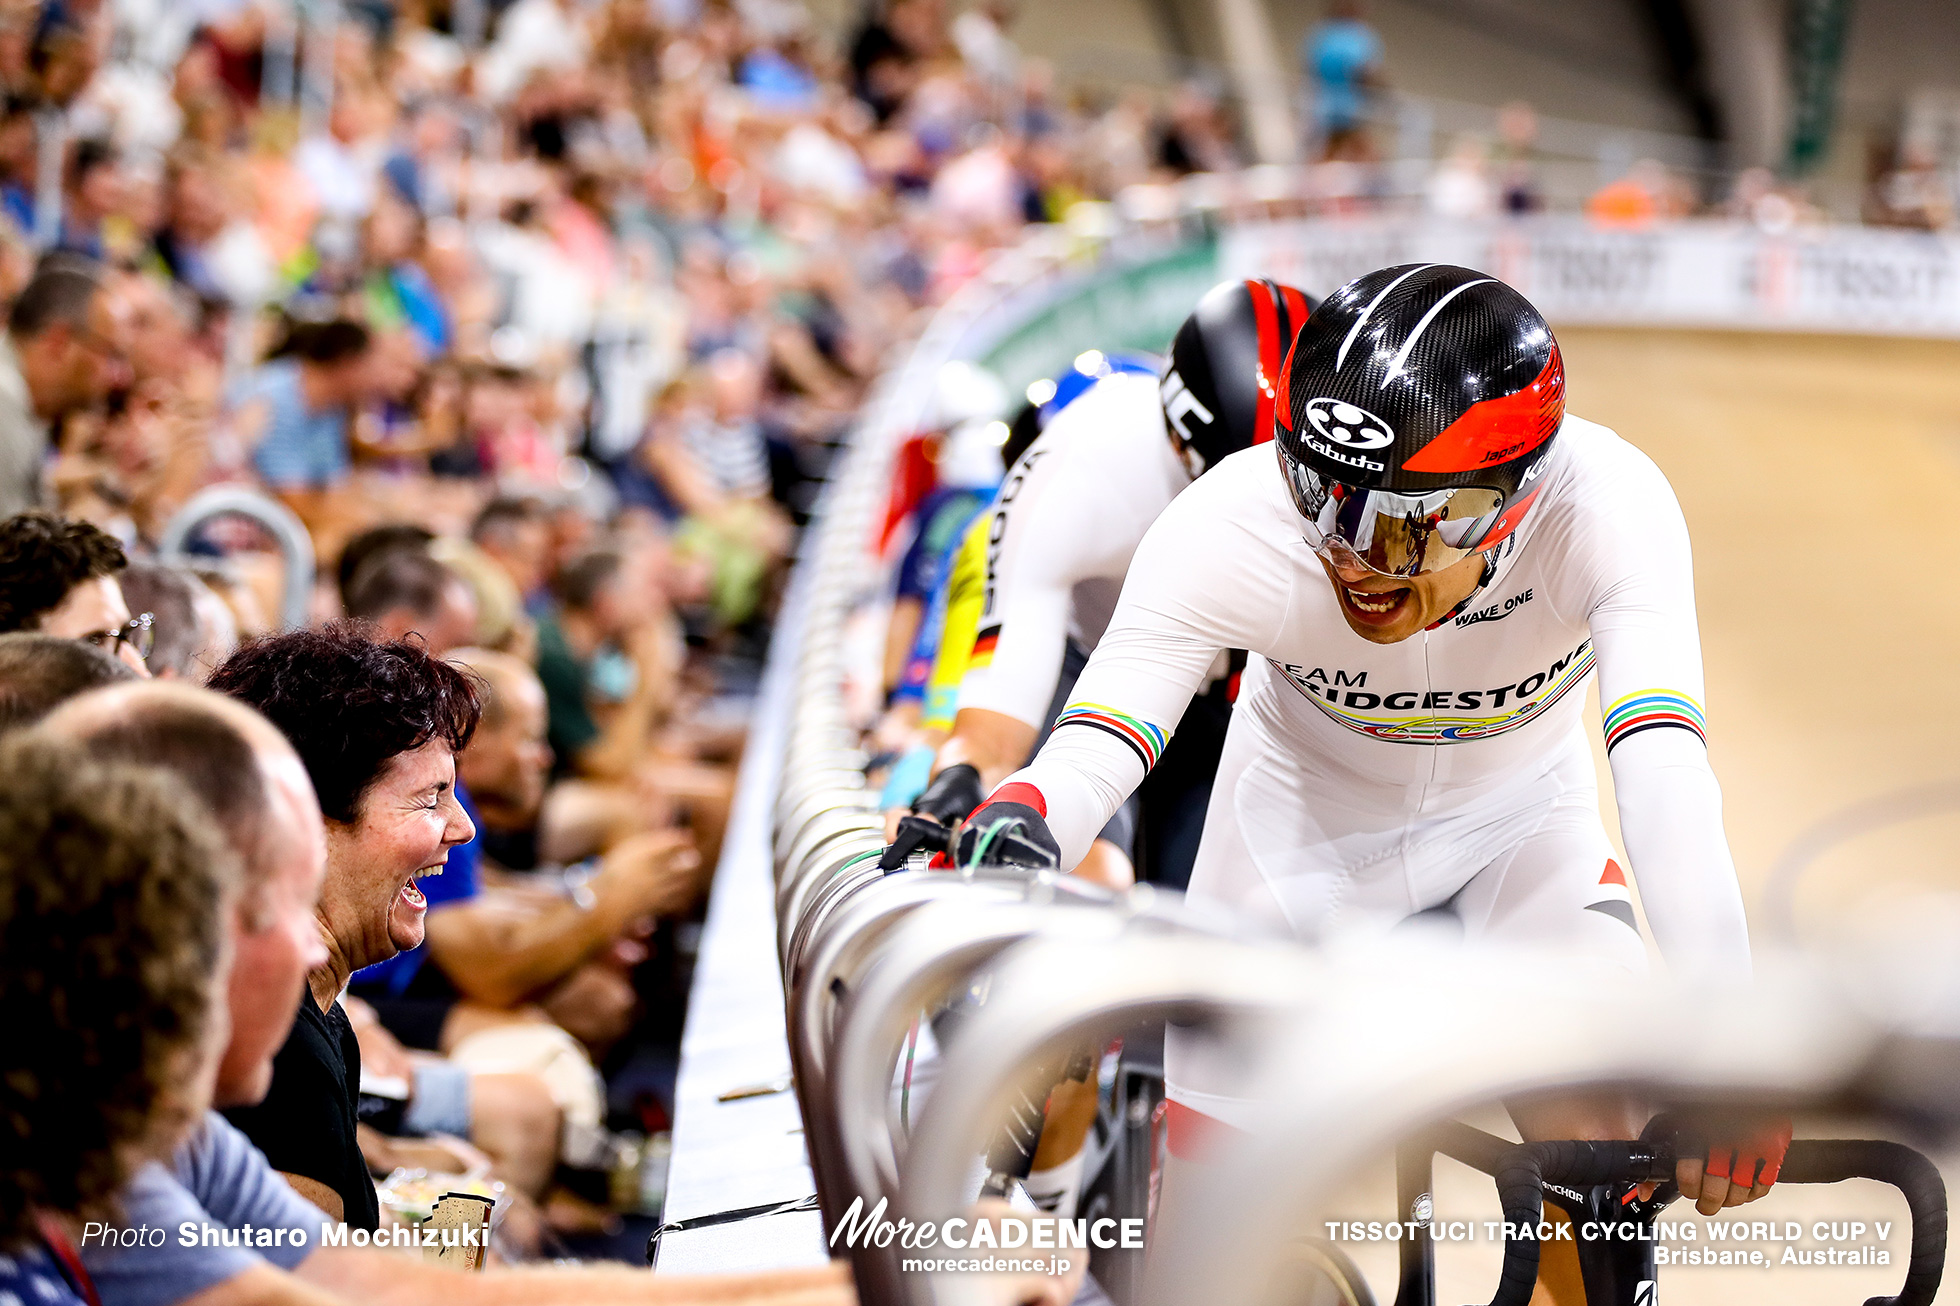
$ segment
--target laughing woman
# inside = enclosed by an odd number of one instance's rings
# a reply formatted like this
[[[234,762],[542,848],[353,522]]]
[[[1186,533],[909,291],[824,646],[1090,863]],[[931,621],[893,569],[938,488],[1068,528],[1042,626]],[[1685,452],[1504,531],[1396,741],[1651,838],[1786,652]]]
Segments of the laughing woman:
[[[457,794],[454,759],[473,733],[481,710],[475,683],[413,641],[378,641],[361,626],[341,624],[271,636],[244,646],[216,670],[208,685],[256,707],[288,736],[311,776],[327,822],[327,867],[317,914],[329,961],[310,975],[293,1031],[275,1060],[273,1087],[260,1105],[227,1113],[303,1196],[354,1228],[374,1229],[379,1205],[357,1132],[361,1070],[357,1037],[340,1000],[352,973],[421,944],[427,903],[415,881],[442,871],[452,851],[474,838],[474,828]],[[455,1123],[441,1132],[467,1134],[466,1096]]]

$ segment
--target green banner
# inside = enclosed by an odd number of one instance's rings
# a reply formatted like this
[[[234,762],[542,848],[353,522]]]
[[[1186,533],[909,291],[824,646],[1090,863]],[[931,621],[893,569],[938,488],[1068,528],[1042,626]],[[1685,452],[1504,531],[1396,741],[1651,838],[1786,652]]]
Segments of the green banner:
[[[1786,167],[1792,175],[1803,176],[1815,170],[1827,152],[1835,118],[1847,23],[1853,0],[1792,0],[1788,13],[1788,38],[1793,112]]]
[[[1162,257],[1101,270],[1070,294],[1028,319],[979,361],[1003,380],[1011,393],[1018,395],[1031,381],[1055,375],[1086,349],[1165,351],[1180,324],[1203,294],[1219,279],[1217,246],[1213,241],[1181,247]]]

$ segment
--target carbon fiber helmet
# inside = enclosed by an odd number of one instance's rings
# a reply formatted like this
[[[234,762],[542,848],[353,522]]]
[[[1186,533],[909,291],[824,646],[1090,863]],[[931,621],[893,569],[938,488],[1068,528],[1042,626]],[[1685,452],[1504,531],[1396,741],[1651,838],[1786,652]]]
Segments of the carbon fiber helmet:
[[[1232,453],[1272,438],[1275,393],[1289,346],[1314,309],[1314,301],[1300,290],[1270,280],[1224,281],[1206,293],[1177,332],[1160,388],[1167,429],[1194,478]]]
[[[1428,572],[1501,543],[1528,515],[1565,412],[1562,357],[1548,324],[1522,295],[1494,278],[1455,265],[1419,264],[1385,268],[1346,284],[1320,306],[1296,340],[1280,380],[1275,438],[1293,499],[1308,524],[1308,542],[1325,555],[1342,555],[1383,574],[1405,576]]]

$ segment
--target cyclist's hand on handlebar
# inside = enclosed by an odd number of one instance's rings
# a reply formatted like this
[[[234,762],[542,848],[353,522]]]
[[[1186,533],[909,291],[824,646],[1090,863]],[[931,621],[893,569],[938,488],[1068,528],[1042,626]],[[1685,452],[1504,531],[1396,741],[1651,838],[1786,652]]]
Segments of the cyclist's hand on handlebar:
[[[888,821],[888,845],[879,863],[879,869],[888,872],[902,868],[913,853],[923,850],[936,853],[947,851],[950,844],[950,831],[935,819],[915,813],[891,813],[894,820]]]
[[[888,847],[879,868],[889,871],[902,866],[911,854],[922,849],[939,853],[949,848],[951,828],[982,802],[985,795],[978,771],[970,764],[956,764],[945,769],[927,785],[906,814],[887,814]]]
[[[959,833],[956,860],[959,866],[1022,866],[1038,869],[1059,867],[1059,845],[1038,809],[1022,803],[996,800],[982,806],[969,817]]]
[[[970,764],[960,763],[945,768],[931,780],[911,806],[912,811],[950,826],[964,819],[982,804],[987,795],[978,770]]]
[[[1706,1215],[1765,1196],[1776,1181],[1794,1129],[1789,1118],[1780,1118],[1751,1129],[1730,1130],[1708,1144],[1704,1157],[1682,1157],[1677,1163],[1676,1175],[1681,1194],[1696,1201],[1697,1212]]]

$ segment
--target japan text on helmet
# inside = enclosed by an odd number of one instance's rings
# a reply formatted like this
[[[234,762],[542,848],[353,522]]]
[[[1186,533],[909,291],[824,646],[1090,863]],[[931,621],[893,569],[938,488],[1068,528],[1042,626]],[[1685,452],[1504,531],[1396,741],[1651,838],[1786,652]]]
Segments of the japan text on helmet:
[[[1396,577],[1434,571],[1503,542],[1529,514],[1564,415],[1564,380],[1560,350],[1546,322],[1523,296],[1498,280],[1461,267],[1423,263],[1383,269],[1350,282],[1321,304],[1297,339],[1280,381],[1275,438],[1294,502],[1305,519],[1307,541],[1322,555]]]
[[[1276,385],[1291,342],[1314,308],[1314,302],[1300,290],[1265,279],[1223,282],[1206,293],[1176,334],[1160,390],[1166,425],[1191,475],[1197,476],[1231,454],[1272,437]]]

